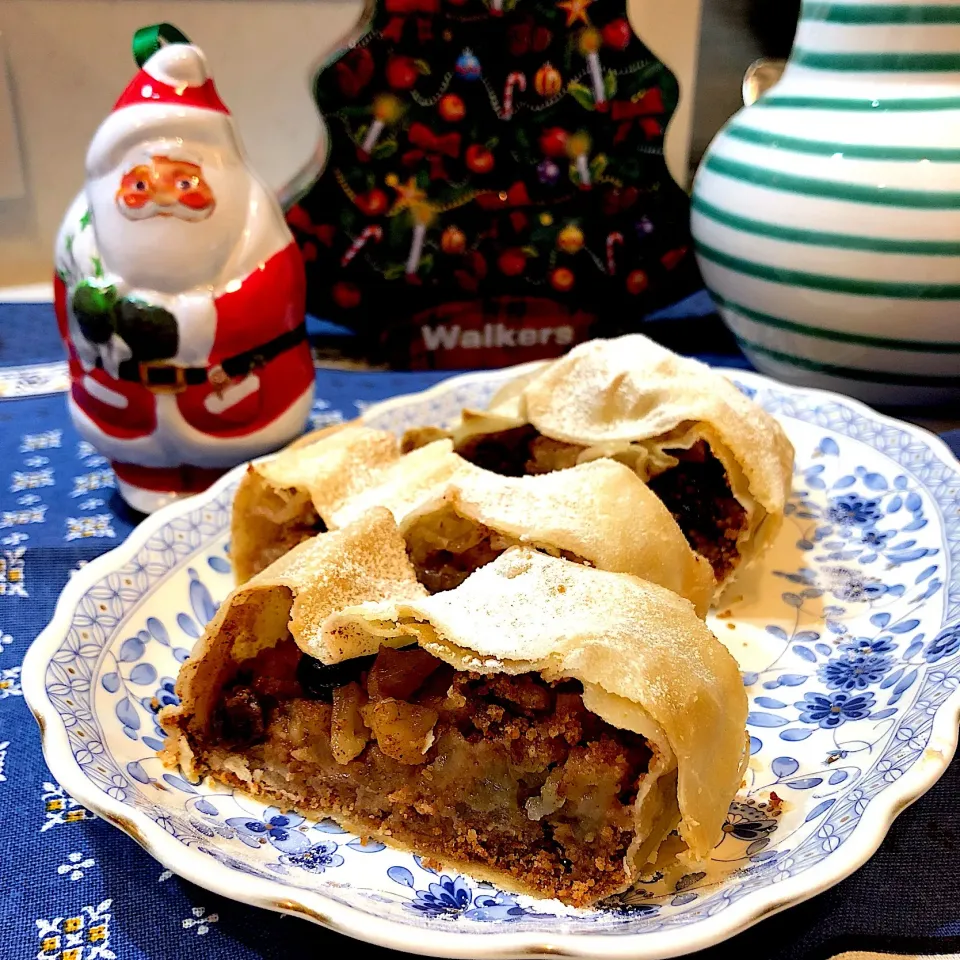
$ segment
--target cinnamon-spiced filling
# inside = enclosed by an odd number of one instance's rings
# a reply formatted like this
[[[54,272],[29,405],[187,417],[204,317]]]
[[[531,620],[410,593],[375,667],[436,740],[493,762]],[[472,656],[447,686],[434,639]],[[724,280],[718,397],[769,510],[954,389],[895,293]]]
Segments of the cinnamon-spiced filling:
[[[746,511],[733,496],[725,469],[705,441],[699,441],[689,449],[667,449],[666,453],[678,460],[677,465],[650,479],[649,486],[670,511],[692,548],[710,562],[719,583],[733,571],[740,559],[738,539],[746,526]]]
[[[341,815],[352,829],[389,838],[439,860],[467,861],[514,875],[543,893],[577,905],[618,890],[624,882],[623,860],[634,834],[632,806],[652,753],[643,737],[611,726],[584,708],[578,681],[547,682],[536,674],[486,676],[457,671],[418,647],[380,649],[379,654],[327,667],[301,654],[291,638],[241,664],[225,691],[211,728],[215,746],[207,758],[218,777],[272,797],[283,806]]]

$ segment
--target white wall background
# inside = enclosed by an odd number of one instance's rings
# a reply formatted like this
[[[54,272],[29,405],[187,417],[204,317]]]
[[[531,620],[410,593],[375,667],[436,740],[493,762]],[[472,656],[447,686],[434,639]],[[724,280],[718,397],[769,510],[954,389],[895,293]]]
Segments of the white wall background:
[[[0,0],[0,62],[5,55],[6,86],[0,76],[0,286],[45,280],[49,278],[52,243],[63,212],[81,184],[85,150],[90,137],[134,73],[129,43],[136,27],[165,20],[175,23],[208,54],[220,93],[236,117],[253,164],[278,189],[312,158],[321,130],[310,96],[310,81],[317,65],[335,49],[361,16],[364,0]],[[697,58],[700,0],[630,0],[629,18],[651,48],[674,70],[681,82],[681,107],[671,125],[667,145],[668,161],[677,179],[685,179]],[[12,122],[4,124],[4,110],[9,108]]]

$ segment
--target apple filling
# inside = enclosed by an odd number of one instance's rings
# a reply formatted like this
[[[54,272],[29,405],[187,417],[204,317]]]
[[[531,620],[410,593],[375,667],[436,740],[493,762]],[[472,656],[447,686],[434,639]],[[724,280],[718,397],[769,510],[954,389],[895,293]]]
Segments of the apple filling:
[[[422,585],[432,593],[454,589],[476,570],[491,562],[505,550],[519,542],[480,523],[459,515],[452,507],[448,506],[414,521],[405,533],[408,556]],[[564,550],[551,550],[554,554],[576,562],[583,562],[582,558]]]
[[[237,576],[241,582],[260,572],[302,542],[326,530],[326,525],[315,509],[308,492],[297,488],[275,488],[260,479],[257,495],[252,499],[256,506],[244,514],[242,536],[248,547],[237,560]]]
[[[223,691],[209,731],[215,746],[201,752],[215,776],[305,813],[331,815],[362,836],[379,836],[428,856],[508,873],[545,896],[556,896],[571,904],[591,902],[624,886],[624,858],[635,836],[634,799],[652,760],[652,749],[642,736],[615,728],[585,709],[578,681],[547,682],[537,674],[489,676],[458,671],[418,647],[382,648],[378,654],[328,666],[301,654],[290,637],[240,664]]]

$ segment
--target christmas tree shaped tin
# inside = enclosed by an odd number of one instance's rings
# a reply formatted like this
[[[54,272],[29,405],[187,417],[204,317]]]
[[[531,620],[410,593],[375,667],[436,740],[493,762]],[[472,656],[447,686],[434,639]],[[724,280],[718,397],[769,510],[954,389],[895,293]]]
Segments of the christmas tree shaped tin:
[[[319,73],[314,95],[329,132],[329,151],[324,171],[287,214],[308,270],[308,311],[361,333],[369,357],[404,367],[445,369],[502,365],[558,355],[581,340],[635,330],[645,314],[688,293],[698,284],[689,242],[687,197],[670,176],[663,157],[664,129],[677,103],[676,79],[635,35],[626,18],[626,0],[376,0],[362,35]]]

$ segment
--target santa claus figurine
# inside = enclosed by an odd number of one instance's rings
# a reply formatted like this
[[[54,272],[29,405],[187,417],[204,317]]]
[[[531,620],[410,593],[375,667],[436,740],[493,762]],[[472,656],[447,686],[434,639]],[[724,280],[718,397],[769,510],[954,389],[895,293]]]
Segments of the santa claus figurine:
[[[152,52],[94,136],[86,158],[86,185],[68,211],[57,240],[55,289],[58,324],[68,350],[71,379],[70,411],[80,434],[111,460],[121,495],[133,507],[147,513],[177,497],[202,490],[226,468],[281,446],[302,432],[313,400],[314,373],[304,328],[305,285],[302,261],[277,201],[249,167],[233,119],[218,96],[201,50],[185,42],[168,42],[160,29]]]

